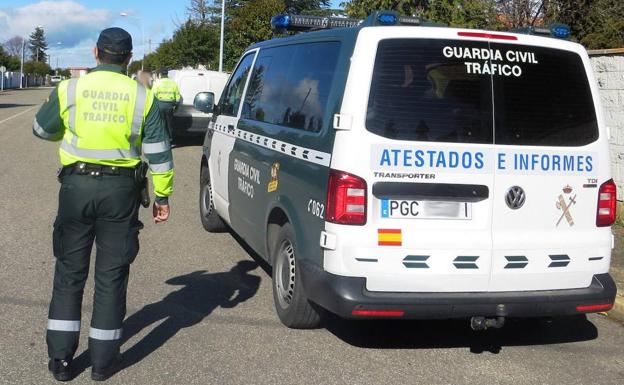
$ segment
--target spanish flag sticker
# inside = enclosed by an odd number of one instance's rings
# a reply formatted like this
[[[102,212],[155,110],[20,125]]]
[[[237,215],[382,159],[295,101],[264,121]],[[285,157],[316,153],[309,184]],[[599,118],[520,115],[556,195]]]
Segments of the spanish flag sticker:
[[[378,229],[378,246],[402,246],[402,234],[400,229]]]

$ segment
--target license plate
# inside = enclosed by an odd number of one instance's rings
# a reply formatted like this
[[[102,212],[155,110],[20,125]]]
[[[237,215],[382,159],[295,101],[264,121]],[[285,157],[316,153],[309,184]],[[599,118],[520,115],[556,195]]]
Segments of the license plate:
[[[463,202],[432,201],[397,200],[391,199],[381,199],[381,217],[393,219],[448,219],[467,220],[471,219],[471,203]]]

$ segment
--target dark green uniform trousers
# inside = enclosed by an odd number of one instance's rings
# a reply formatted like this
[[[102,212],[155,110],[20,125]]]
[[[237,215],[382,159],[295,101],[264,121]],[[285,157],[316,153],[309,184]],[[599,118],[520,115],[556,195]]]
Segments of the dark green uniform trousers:
[[[169,139],[173,141],[173,112],[177,106],[177,102],[167,101],[157,101],[158,108],[162,117],[166,121],[167,128],[169,135]]]
[[[138,191],[133,178],[125,175],[101,175],[97,176],[73,174],[63,177],[59,195],[59,206],[53,234],[53,248],[56,259],[53,293],[49,311],[47,337],[49,358],[66,359],[73,357],[78,345],[80,326],[82,298],[90,264],[90,256],[94,240],[96,245],[95,270],[95,291],[93,301],[93,310],[89,335],[89,349],[93,366],[100,368],[109,366],[119,353],[122,325],[126,310],[126,297],[129,269],[139,250],[138,235],[142,225],[138,218]]]

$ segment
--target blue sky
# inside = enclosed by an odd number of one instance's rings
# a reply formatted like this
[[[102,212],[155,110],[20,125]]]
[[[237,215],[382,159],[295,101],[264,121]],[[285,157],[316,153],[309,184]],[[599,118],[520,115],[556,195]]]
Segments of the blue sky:
[[[185,10],[188,0],[34,0],[0,0],[0,43],[16,35],[27,36],[40,24],[44,29],[49,48],[48,52],[51,56],[51,65],[56,68],[57,62],[60,67],[77,66],[89,67],[95,64],[91,51],[100,30],[112,26],[123,27],[133,36],[135,58],[139,58],[150,50],[149,40],[153,51],[162,40],[171,36],[177,21],[186,19]],[[332,0],[333,6],[338,6],[341,0]],[[142,44],[142,28],[145,36],[145,43]],[[119,16],[123,12],[127,13],[130,17]]]

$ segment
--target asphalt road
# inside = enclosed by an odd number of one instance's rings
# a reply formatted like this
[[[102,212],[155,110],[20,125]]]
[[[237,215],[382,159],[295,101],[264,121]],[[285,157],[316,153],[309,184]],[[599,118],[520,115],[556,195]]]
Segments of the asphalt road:
[[[425,384],[624,384],[624,327],[599,315],[548,321],[511,321],[501,330],[473,333],[466,321],[414,322],[349,322],[331,317],[326,320],[325,328],[309,331],[288,330],[281,325],[274,311],[269,276],[230,234],[208,234],[201,228],[197,211],[200,146],[189,142],[175,149],[176,191],[172,201],[172,217],[168,223],[157,226],[150,222],[147,210],[142,210],[142,218],[146,225],[141,235],[141,252],[132,267],[128,301],[128,317],[124,332],[127,339],[123,347],[127,368],[109,380],[111,384]],[[51,228],[57,206],[58,185],[55,178],[57,144],[37,140],[31,133],[31,125],[36,109],[51,90],[0,92],[0,384],[39,384],[54,383],[46,368],[45,330],[54,259],[51,248]],[[86,330],[84,326],[76,364],[79,374],[73,383],[90,383],[86,345]],[[82,325],[88,325],[93,284],[90,279],[85,296]]]

